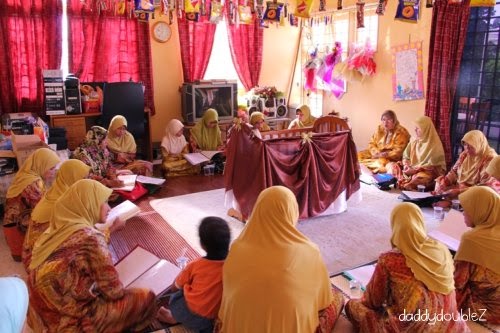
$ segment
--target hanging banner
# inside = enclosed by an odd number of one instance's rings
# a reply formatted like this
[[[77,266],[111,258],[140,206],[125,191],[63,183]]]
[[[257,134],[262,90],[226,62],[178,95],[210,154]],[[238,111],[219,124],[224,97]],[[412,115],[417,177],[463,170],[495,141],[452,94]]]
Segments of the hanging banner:
[[[415,100],[424,98],[423,73],[422,48],[422,42],[415,42],[409,44],[393,47],[392,48],[392,70],[393,100],[398,101]]]

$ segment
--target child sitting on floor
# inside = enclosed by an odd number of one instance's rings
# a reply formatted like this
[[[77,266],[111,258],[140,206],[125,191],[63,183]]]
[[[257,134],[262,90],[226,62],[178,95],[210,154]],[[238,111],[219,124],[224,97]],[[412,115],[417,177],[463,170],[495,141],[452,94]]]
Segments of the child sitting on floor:
[[[199,229],[200,244],[208,254],[191,262],[179,273],[170,289],[174,293],[170,298],[168,309],[164,307],[159,308],[157,317],[160,321],[171,324],[182,323],[185,327],[203,332],[212,332],[214,320],[219,312],[222,295],[222,267],[228,253],[230,238],[230,230],[226,221],[218,217],[206,217],[201,222]]]

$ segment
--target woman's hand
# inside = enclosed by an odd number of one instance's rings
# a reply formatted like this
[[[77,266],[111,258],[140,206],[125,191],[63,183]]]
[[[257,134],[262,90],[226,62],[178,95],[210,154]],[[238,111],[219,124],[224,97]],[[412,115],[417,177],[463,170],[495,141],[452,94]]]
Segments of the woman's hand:
[[[118,217],[111,223],[110,227],[110,231],[113,232],[117,230],[120,230],[124,228],[126,224],[126,221],[121,219]]]
[[[118,153],[116,157],[116,161],[119,163],[129,163],[133,161],[130,157],[128,153],[126,153],[120,152],[122,153]]]

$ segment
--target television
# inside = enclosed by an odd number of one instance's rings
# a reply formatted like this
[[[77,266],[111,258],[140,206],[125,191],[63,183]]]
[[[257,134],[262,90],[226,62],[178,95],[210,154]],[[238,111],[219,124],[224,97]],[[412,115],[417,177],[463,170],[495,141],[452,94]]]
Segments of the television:
[[[207,109],[212,108],[216,110],[219,116],[219,121],[230,120],[237,116],[237,82],[221,82],[211,81],[200,83],[184,83],[181,90],[182,96],[182,115],[186,123],[194,123],[199,120]]]

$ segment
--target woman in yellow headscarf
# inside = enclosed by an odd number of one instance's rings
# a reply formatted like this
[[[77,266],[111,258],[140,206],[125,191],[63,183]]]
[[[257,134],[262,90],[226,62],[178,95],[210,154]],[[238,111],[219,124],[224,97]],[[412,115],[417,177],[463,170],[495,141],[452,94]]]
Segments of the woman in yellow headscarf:
[[[255,135],[259,138],[262,138],[261,133],[261,132],[265,132],[270,130],[269,126],[266,123],[264,114],[260,112],[253,112],[250,117],[250,123],[253,127],[253,131]]]
[[[380,254],[374,273],[361,300],[350,300],[346,305],[346,314],[359,332],[375,333],[384,332],[469,332],[467,325],[461,318],[457,310],[453,277],[453,260],[449,251],[445,246],[427,237],[423,216],[419,207],[411,203],[401,203],[396,206],[391,213],[391,226],[392,232],[391,243],[394,250]],[[449,317],[453,316],[453,320],[436,319],[437,315]],[[419,319],[426,314],[428,319]],[[413,316],[420,314],[418,318]]]
[[[429,190],[434,189],[434,180],[439,176],[444,175],[446,168],[445,156],[443,147],[440,139],[431,119],[426,116],[421,116],[415,120],[415,128],[416,138],[408,144],[403,153],[402,169],[399,163],[394,165],[392,169],[393,175],[398,178],[398,186],[400,189],[413,191],[417,190],[417,185],[423,185]]]
[[[198,121],[195,125],[190,131],[190,137],[189,139],[192,151],[207,150],[209,151],[222,150],[223,147],[222,142],[221,133],[220,129],[218,125],[218,114],[216,110],[210,108],[205,111],[201,120]]]
[[[125,290],[112,261],[105,235],[97,229],[97,223],[104,222],[110,209],[107,202],[112,190],[94,180],[84,179],[76,182],[55,202],[53,215],[50,220],[50,226],[39,238],[34,246],[28,281],[30,293],[30,311],[37,314],[49,332],[77,331],[94,332],[121,332],[130,329],[139,330],[147,325],[156,312],[155,295],[151,290],[133,288]],[[42,331],[43,327],[37,327],[35,322],[34,332]]]
[[[31,213],[36,204],[40,201],[46,190],[46,184],[52,181],[55,174],[56,167],[60,160],[55,152],[47,148],[40,148],[30,155],[19,169],[6,194],[5,211],[3,220],[4,232],[7,244],[10,248],[12,257],[15,261],[21,261],[24,235],[29,223]]]
[[[107,147],[112,154],[113,165],[118,169],[124,169],[132,171],[135,174],[149,176],[153,175],[153,166],[151,162],[142,160],[135,160],[137,148],[133,135],[127,131],[127,122],[126,118],[118,114],[117,116],[113,117],[109,125],[106,141],[107,141]]]
[[[449,199],[457,197],[461,193],[470,187],[476,185],[488,185],[494,188],[495,192],[500,192],[500,182],[492,180],[490,175],[485,171],[491,160],[497,155],[494,149],[490,147],[488,141],[483,132],[477,130],[473,130],[466,133],[463,138],[462,142],[464,149],[456,162],[450,171],[445,175],[437,178],[435,190],[436,194],[446,195]]]
[[[343,296],[338,292],[332,292],[327,270],[317,245],[313,243],[296,228],[299,214],[297,200],[290,190],[281,186],[273,186],[260,193],[251,216],[242,233],[234,242],[231,247],[223,268],[223,294],[219,316],[220,332],[236,332],[240,333],[251,332],[267,333],[282,332],[313,332],[319,329],[323,332],[331,332],[343,306]]]
[[[311,113],[310,108],[306,105],[302,105],[296,109],[296,119],[293,120],[289,125],[288,129],[299,128],[308,127],[312,127],[316,119],[316,118],[311,115]]]
[[[500,324],[500,255],[500,208],[500,196],[489,187],[481,186],[474,186],[458,196],[464,211],[465,224],[473,229],[463,234],[455,258],[455,285],[457,293],[457,303],[459,308],[463,309],[464,313],[469,310],[474,313],[493,324]]]
[[[23,263],[27,271],[31,260],[31,253],[34,243],[38,238],[49,226],[49,221],[53,211],[55,202],[72,184],[81,179],[85,178],[89,175],[90,167],[81,161],[74,159],[70,159],[63,162],[57,173],[54,183],[35,207],[32,212],[24,242],[22,255]]]

